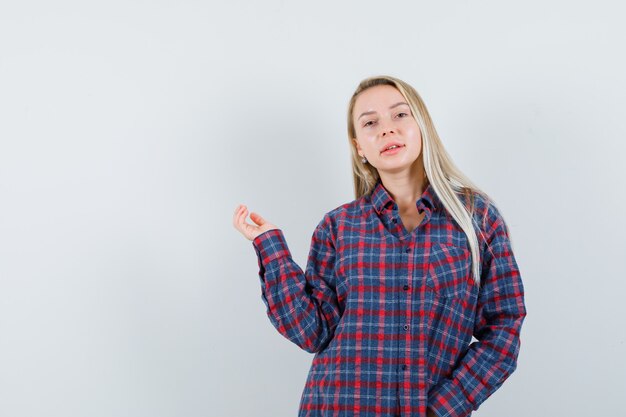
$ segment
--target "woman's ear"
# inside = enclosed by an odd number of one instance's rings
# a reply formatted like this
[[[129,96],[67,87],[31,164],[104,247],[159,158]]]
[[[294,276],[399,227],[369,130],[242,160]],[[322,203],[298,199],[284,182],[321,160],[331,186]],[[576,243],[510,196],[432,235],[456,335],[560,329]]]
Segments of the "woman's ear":
[[[352,142],[353,141],[358,152],[360,152],[361,152],[361,149],[357,139],[356,138],[352,138]],[[359,154],[360,156],[364,156],[362,155],[360,155],[360,153]]]

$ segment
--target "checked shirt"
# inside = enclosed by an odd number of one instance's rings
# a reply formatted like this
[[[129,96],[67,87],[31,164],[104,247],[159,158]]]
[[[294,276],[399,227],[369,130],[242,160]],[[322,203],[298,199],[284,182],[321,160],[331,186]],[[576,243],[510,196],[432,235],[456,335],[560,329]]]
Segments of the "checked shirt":
[[[313,232],[307,264],[304,272],[293,260],[282,229],[271,229],[257,236],[252,242],[258,259],[261,296],[272,324],[284,337],[314,355],[300,401],[298,417],[354,416],[426,416],[427,406],[440,417],[467,417],[506,380],[516,367],[520,344],[520,330],[526,313],[523,286],[504,220],[494,205],[480,195],[475,195],[475,218],[481,256],[481,285],[475,284],[471,272],[471,256],[466,235],[447,213],[430,183],[416,202],[417,210],[426,212],[421,224],[412,231],[406,230],[399,216],[398,206],[380,180],[371,193],[336,208],[325,214]]]

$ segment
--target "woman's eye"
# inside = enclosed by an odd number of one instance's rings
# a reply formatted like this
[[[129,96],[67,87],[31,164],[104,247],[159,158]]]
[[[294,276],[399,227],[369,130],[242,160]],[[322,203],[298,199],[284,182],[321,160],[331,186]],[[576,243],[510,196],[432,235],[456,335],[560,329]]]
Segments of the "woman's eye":
[[[371,121],[366,122],[363,126],[366,127],[370,126],[370,122],[372,124],[375,122]]]
[[[401,115],[408,116],[408,114],[403,112],[401,113],[399,113],[398,115],[400,118]]]

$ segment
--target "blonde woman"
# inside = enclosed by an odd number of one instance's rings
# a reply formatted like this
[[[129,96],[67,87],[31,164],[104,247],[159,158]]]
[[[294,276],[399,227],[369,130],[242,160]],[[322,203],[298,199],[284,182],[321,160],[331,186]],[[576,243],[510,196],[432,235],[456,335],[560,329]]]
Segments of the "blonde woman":
[[[520,330],[526,314],[522,281],[512,249],[508,228],[496,205],[456,167],[445,150],[421,97],[410,85],[392,76],[376,76],[361,81],[348,106],[348,130],[353,166],[355,199],[326,213],[313,232],[307,264],[304,272],[293,260],[282,230],[256,213],[249,213],[254,224],[247,223],[248,208],[239,204],[233,216],[234,226],[253,244],[258,260],[262,294],[269,319],[280,333],[306,351],[315,353],[300,401],[299,416],[467,416],[498,388],[516,368],[520,342]]]

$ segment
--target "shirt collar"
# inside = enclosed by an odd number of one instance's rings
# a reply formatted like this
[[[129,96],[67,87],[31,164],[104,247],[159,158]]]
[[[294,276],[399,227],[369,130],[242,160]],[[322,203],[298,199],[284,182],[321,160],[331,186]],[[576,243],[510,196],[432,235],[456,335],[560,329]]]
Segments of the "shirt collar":
[[[387,190],[383,185],[379,178],[370,196],[371,203],[378,214],[381,214],[387,206],[393,206],[395,202]],[[436,209],[441,203],[429,181],[428,184],[420,198],[416,202],[416,206],[420,212],[427,207],[432,211]]]

